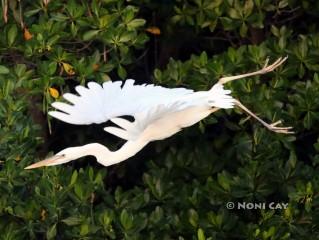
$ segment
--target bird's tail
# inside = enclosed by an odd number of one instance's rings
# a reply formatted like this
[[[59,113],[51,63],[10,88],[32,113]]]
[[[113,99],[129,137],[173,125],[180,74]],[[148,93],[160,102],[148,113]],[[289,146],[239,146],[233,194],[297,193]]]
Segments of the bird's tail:
[[[225,109],[232,108],[233,108],[235,103],[235,99],[229,94],[231,94],[231,90],[225,90],[223,85],[218,83],[216,83],[209,91],[210,94],[209,99],[209,103],[212,107],[223,108],[227,108]]]

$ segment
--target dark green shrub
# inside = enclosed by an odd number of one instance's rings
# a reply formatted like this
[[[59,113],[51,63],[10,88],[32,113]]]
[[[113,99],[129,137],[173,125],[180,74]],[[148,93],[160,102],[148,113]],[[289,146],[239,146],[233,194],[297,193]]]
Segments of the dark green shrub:
[[[127,1],[98,0],[86,1],[39,0],[35,1],[2,0],[0,19],[0,161],[0,223],[1,239],[245,239],[316,239],[319,232],[319,194],[318,166],[319,162],[319,32],[318,27],[319,5],[317,1],[271,0],[221,1],[198,0],[154,1],[149,0]],[[60,98],[61,93],[72,90],[75,85],[94,80],[100,82],[115,79],[135,78],[139,83],[152,82],[172,87],[183,86],[199,90],[207,90],[222,76],[252,71],[261,67],[268,55],[272,60],[287,55],[289,60],[275,72],[226,85],[242,102],[268,121],[284,120],[285,124],[294,126],[296,135],[281,135],[270,132],[238,110],[221,111],[167,140],[153,143],[137,155],[123,163],[107,168],[102,167],[89,157],[70,164],[30,171],[22,170],[25,166],[45,156],[49,151],[96,141],[114,147],[122,143],[106,134],[102,135],[100,126],[75,127],[47,118],[46,114],[52,102]],[[227,202],[240,203],[288,203],[288,209],[227,209]],[[161,31],[153,34],[157,26]]]

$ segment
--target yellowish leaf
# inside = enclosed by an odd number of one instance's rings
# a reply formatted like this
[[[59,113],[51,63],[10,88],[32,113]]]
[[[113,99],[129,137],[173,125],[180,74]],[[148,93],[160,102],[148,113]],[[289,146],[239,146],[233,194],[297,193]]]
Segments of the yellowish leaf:
[[[59,96],[59,91],[57,89],[53,88],[50,87],[49,90],[50,95],[54,98],[58,98]]]
[[[63,68],[68,75],[74,75],[75,73],[73,66],[67,63],[62,62]]]
[[[47,214],[45,209],[42,209],[41,212],[40,217],[41,221],[43,221],[47,218],[46,217]]]
[[[98,70],[100,67],[100,65],[96,63],[97,64],[93,64],[92,67],[94,71],[98,71]]]

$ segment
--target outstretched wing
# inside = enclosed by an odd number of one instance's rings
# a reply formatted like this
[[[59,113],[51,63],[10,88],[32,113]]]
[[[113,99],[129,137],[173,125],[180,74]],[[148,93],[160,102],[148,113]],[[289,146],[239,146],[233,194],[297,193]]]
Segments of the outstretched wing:
[[[142,111],[135,114],[135,121],[131,122],[125,119],[119,117],[109,119],[119,127],[106,127],[104,130],[114,135],[126,140],[135,140],[150,126],[151,132],[156,133],[156,140],[168,137],[177,132],[182,128],[192,125],[207,116],[207,110],[214,108],[232,108],[236,100],[230,96],[231,90],[225,90],[221,84],[215,84],[210,91],[196,92],[184,97],[176,98],[168,103],[155,105],[151,108]]]
[[[127,120],[122,118],[113,118],[109,120],[114,123],[120,127],[105,127],[104,130],[114,135],[126,140],[134,140],[138,138],[143,132],[146,128],[158,120],[162,118],[166,118],[167,116],[176,112],[180,109],[187,107],[187,102],[181,101],[178,101],[167,104],[160,104],[153,107],[147,110],[136,114],[135,119],[133,122]]]
[[[130,115],[136,117],[136,113],[140,113],[160,104],[167,104],[182,96],[193,93],[193,90],[182,88],[173,88],[171,89],[159,86],[149,85],[134,85],[134,80],[128,79],[123,83],[122,81],[106,82],[101,86],[100,84],[93,82],[88,82],[88,88],[81,86],[77,86],[75,89],[79,95],[67,93],[62,96],[70,103],[55,102],[51,105],[58,111],[50,111],[49,115],[65,122],[73,124],[82,125],[95,123],[99,124],[107,121],[112,118],[125,115]]]

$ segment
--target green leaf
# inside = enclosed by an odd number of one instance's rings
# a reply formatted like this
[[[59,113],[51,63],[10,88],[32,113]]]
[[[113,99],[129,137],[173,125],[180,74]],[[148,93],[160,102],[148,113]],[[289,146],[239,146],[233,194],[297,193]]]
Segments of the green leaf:
[[[289,5],[289,4],[288,0],[281,0],[278,5],[279,8],[284,8]]]
[[[47,239],[54,239],[56,236],[57,232],[56,228],[56,224],[52,225],[49,229],[46,234]]]
[[[90,167],[89,170],[88,174],[89,176],[90,181],[93,182],[94,180],[94,172],[92,167]]]
[[[311,182],[307,182],[306,189],[307,196],[308,195],[312,195],[313,193],[313,187]]]
[[[125,68],[121,65],[119,65],[117,71],[119,77],[124,80],[126,78],[127,74]]]
[[[307,38],[305,37],[301,37],[301,40],[299,44],[299,49],[301,58],[304,59],[306,56],[308,52],[308,47]]]
[[[246,18],[251,15],[252,12],[254,7],[254,3],[253,0],[246,0],[244,6],[244,12],[245,18]]]
[[[12,46],[15,41],[15,40],[17,36],[17,27],[15,24],[11,26],[8,32],[8,45],[11,46]]]
[[[135,12],[134,14],[134,9],[130,8],[129,10],[128,8],[128,12],[127,10],[124,17],[124,19],[126,22],[130,21],[134,18]]]
[[[275,37],[276,36],[278,39],[280,36],[280,32],[278,28],[276,26],[272,25],[271,26],[271,31]]]
[[[261,0],[255,0],[255,3],[258,8],[261,6]]]
[[[135,33],[131,32],[127,32],[123,33],[120,37],[119,42],[123,43],[133,40],[134,36],[135,38]]]
[[[197,227],[198,223],[198,221],[199,217],[197,212],[193,209],[191,209],[188,211],[189,219],[188,219],[190,223],[193,227]]]
[[[246,37],[248,29],[247,25],[245,25],[247,24],[243,22],[240,28],[240,33],[241,37]]]
[[[199,228],[197,232],[197,236],[198,240],[206,240],[206,237],[205,237],[203,229]]]
[[[74,170],[74,171],[71,178],[70,185],[72,185],[76,182],[78,175],[78,174],[77,170]]]
[[[133,20],[127,24],[128,28],[131,29],[137,28],[142,26],[147,22],[143,19],[135,19]]]
[[[58,13],[52,13],[51,15],[52,19],[54,19],[56,21],[60,22],[64,22],[68,20],[69,18],[69,17],[61,13],[57,12]]]
[[[207,64],[208,60],[207,54],[205,51],[201,53],[200,58],[200,63],[202,66]]]
[[[312,127],[315,116],[316,115],[312,112],[307,112],[305,117],[304,118],[303,124],[306,129],[310,129]]]
[[[76,184],[75,185],[74,189],[75,193],[80,200],[83,200],[84,195],[83,192],[82,185],[78,183]]]
[[[231,190],[231,181],[228,176],[228,175],[224,170],[222,173],[218,173],[217,178],[219,185],[223,187],[224,190],[229,191]]]
[[[2,65],[0,65],[0,74],[8,74],[10,72],[8,68]]]
[[[101,17],[98,20],[99,24],[99,28],[102,29],[106,28],[112,23],[113,19],[112,15],[105,15]]]
[[[120,221],[124,229],[127,230],[131,229],[133,226],[133,216],[129,214],[126,210],[127,209],[123,209],[120,216]]]
[[[220,20],[223,26],[223,27],[226,31],[233,30],[236,26],[235,27],[234,22],[231,18],[225,17],[220,17]]]
[[[109,211],[110,210],[105,210],[103,214],[101,216],[101,221],[104,227],[108,227],[111,223],[114,217],[113,214],[114,216],[113,212]]]
[[[54,74],[56,71],[57,67],[57,63],[55,62],[51,62],[50,64],[49,62],[48,68],[48,72],[50,76]]]
[[[155,69],[154,72],[154,76],[156,80],[160,82],[162,78],[162,74],[161,70],[157,69]]]
[[[276,230],[275,226],[271,226],[268,231],[263,232],[263,235],[264,239],[269,239],[274,236],[274,235],[276,231]]]
[[[83,40],[86,41],[90,40],[97,36],[97,34],[101,31],[99,30],[90,30],[88,31],[83,34]]]
[[[39,8],[28,10],[30,11],[24,11],[24,15],[25,17],[29,17],[36,14],[41,11],[42,11],[42,8],[39,7]]]
[[[150,218],[151,221],[155,223],[157,223],[163,218],[164,212],[162,208],[158,206],[156,206],[155,210],[151,213]]]
[[[69,226],[73,226],[81,224],[82,220],[81,218],[77,217],[69,217],[64,219],[63,218],[62,222]]]
[[[82,224],[80,228],[80,235],[83,236],[87,235],[89,232],[89,225],[87,224]]]
[[[60,38],[60,35],[57,34],[48,39],[47,43],[47,47],[48,46],[52,47],[52,45],[56,44]]]
[[[229,16],[234,19],[241,19],[241,15],[240,14],[236,9],[232,8],[230,8],[229,11]]]

